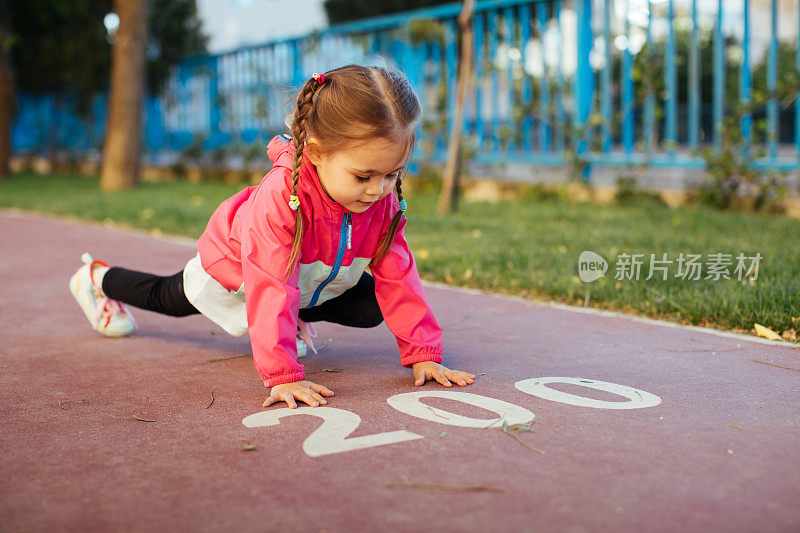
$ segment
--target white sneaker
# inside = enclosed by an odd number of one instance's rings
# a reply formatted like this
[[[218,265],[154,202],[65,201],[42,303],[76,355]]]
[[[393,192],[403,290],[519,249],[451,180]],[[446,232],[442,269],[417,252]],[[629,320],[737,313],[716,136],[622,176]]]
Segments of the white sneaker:
[[[297,348],[297,357],[300,358],[307,356],[309,346],[315,354],[318,353],[313,343],[312,338],[317,336],[317,333],[315,329],[311,324],[301,320],[298,317],[298,331],[296,340]]]
[[[305,357],[307,354],[307,345],[302,339],[298,338],[296,339],[297,351],[297,357],[300,358]]]
[[[97,331],[107,336],[118,337],[129,335],[136,326],[136,322],[127,307],[123,303],[109,298],[102,292],[102,288],[94,282],[93,271],[97,266],[109,267],[105,262],[93,260],[87,252],[80,257],[85,264],[71,277],[69,284],[70,290],[92,326]]]

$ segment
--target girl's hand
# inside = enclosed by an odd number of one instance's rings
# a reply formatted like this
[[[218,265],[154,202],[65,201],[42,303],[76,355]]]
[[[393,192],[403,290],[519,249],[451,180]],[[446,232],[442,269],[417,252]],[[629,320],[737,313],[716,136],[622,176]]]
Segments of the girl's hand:
[[[441,364],[430,361],[422,361],[424,362],[413,363],[412,366],[415,379],[414,386],[421,386],[429,379],[434,379],[443,385],[448,387],[452,386],[448,378],[461,386],[473,383],[474,375],[463,371],[451,370]]]
[[[333,396],[335,393],[322,385],[306,380],[298,381],[281,384],[271,387],[270,395],[264,402],[263,407],[267,407],[277,402],[285,401],[290,408],[297,408],[296,400],[302,401],[310,406],[315,407],[321,404],[325,404],[328,402],[320,395],[327,396]]]

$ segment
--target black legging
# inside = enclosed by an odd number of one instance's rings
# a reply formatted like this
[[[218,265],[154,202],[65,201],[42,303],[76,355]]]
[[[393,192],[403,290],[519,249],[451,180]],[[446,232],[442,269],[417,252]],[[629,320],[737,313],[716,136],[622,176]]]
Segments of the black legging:
[[[115,267],[111,267],[105,275],[102,284],[102,290],[108,297],[136,307],[176,317],[181,317],[200,313],[186,298],[183,285],[183,270],[171,276],[162,276]],[[370,328],[378,325],[384,321],[375,296],[374,278],[365,271],[357,284],[339,296],[314,307],[299,309],[299,318],[307,322],[325,321],[353,327]]]

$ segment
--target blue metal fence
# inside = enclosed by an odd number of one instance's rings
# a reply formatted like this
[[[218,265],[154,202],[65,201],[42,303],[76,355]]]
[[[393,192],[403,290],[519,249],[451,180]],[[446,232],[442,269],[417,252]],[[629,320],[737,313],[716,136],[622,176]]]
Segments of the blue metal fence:
[[[751,26],[756,8],[749,0],[699,2],[695,0],[487,0],[477,2],[474,22],[475,58],[474,90],[466,104],[464,123],[471,160],[481,163],[517,162],[548,166],[582,162],[587,178],[591,165],[648,165],[703,168],[704,160],[697,151],[705,146],[719,150],[726,138],[726,118],[737,117],[744,150],[753,155],[757,167],[800,169],[800,99],[798,95],[800,8],[792,5],[788,18],[775,0],[758,17],[769,21],[769,39],[754,39]],[[207,149],[261,142],[284,129],[283,120],[292,107],[292,91],[313,73],[349,63],[378,63],[385,57],[407,74],[423,102],[422,148],[414,158],[443,161],[455,97],[457,70],[457,25],[460,3],[333,26],[311,35],[240,48],[226,53],[189,58],[178,66],[161,96],[147,100],[144,138],[149,160],[169,159],[200,138]],[[78,119],[67,101],[23,95],[13,134],[15,151],[43,153],[55,149],[89,150],[101,148],[106,97],[95,97],[90,116]],[[779,21],[792,24],[788,46],[795,56],[789,72],[780,61]],[[734,95],[728,80],[736,78],[738,89]],[[760,86],[756,86],[757,72],[765,72]],[[747,108],[764,100],[762,107]]]

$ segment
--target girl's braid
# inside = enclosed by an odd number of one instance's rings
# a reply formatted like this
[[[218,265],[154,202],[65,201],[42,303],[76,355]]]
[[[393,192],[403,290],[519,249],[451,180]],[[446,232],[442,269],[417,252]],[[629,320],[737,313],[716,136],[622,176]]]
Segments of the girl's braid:
[[[401,176],[398,176],[396,183],[395,189],[399,203],[402,203],[404,199],[403,196],[401,186],[402,180]],[[405,213],[402,211],[399,212],[402,216]]]
[[[377,251],[371,260],[368,266],[372,268],[382,261],[391,246],[400,223],[404,216],[405,207],[401,184],[403,180],[398,176],[395,187],[395,191],[397,196],[398,202],[402,207],[395,214],[390,222],[388,229],[382,240],[379,242]]]
[[[293,115],[291,130],[295,149],[294,150],[292,169],[292,189],[291,196],[296,198],[304,148],[307,136],[306,127],[307,118],[312,109],[313,99],[315,92],[320,86],[318,79],[313,78],[307,81],[298,95],[296,108]],[[300,205],[298,203],[295,213],[295,228],[291,250],[285,275],[287,279],[299,257],[303,233],[302,214]]]
[[[302,164],[303,151],[307,136],[306,129],[306,123],[308,115],[312,108],[313,97],[316,90],[319,85],[315,79],[307,81],[297,98],[297,106],[293,116],[293,120],[291,130],[294,141],[295,148],[293,161],[292,186],[292,195],[296,195],[300,169]]]

